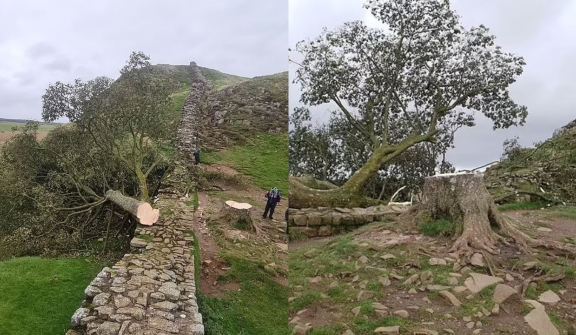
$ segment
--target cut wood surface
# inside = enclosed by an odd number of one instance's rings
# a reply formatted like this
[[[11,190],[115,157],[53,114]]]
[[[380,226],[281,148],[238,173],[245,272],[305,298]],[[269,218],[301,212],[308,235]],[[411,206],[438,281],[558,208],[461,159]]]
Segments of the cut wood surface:
[[[145,225],[152,225],[158,221],[159,217],[159,210],[153,208],[149,203],[138,200],[124,195],[120,192],[115,190],[110,190],[106,192],[106,198],[134,216],[140,224]]]
[[[241,203],[230,200],[229,200],[225,202],[227,206],[237,209],[249,209],[253,206],[247,203]]]

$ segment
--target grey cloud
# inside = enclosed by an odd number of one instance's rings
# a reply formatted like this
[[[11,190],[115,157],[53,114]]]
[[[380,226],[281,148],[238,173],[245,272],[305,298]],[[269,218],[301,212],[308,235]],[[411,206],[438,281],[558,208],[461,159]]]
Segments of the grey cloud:
[[[70,60],[68,59],[62,58],[60,59],[55,59],[42,65],[42,68],[47,70],[61,72],[68,72],[72,69],[72,65]]]
[[[89,80],[101,75],[116,78],[132,51],[142,51],[149,55],[154,63],[184,65],[194,61],[201,66],[240,76],[252,77],[287,71],[286,54],[288,35],[288,0],[193,1],[183,0],[172,0],[168,6],[165,1],[155,0],[146,1],[130,0],[121,1],[105,0],[90,3],[64,0],[38,1],[32,0],[0,0],[0,73],[9,78],[10,92],[0,89],[0,96],[7,94],[26,96],[28,100],[17,110],[0,101],[0,117],[10,117],[14,116],[36,118],[40,115],[40,98],[47,85],[58,81],[68,82],[78,78]]]
[[[56,54],[57,52],[56,48],[48,43],[41,42],[33,45],[26,50],[27,55],[31,58],[35,60],[44,57]]]
[[[538,0],[508,1],[493,0],[477,1],[456,0],[452,2],[453,8],[463,17],[463,21],[469,26],[483,24],[489,27],[492,32],[498,37],[499,42],[503,42],[506,45],[519,45],[531,42],[537,34],[563,12],[570,3],[570,0],[545,1]]]
[[[34,82],[36,78],[36,74],[33,72],[19,72],[15,74],[14,73],[14,77],[17,82],[22,86],[27,86],[34,83]]]

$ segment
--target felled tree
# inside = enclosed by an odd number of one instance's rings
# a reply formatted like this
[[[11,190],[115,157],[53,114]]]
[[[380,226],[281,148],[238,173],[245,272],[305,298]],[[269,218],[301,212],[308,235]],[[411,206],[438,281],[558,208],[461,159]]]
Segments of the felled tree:
[[[290,193],[290,206],[298,207],[335,205],[346,206],[346,199],[360,194],[368,180],[384,165],[400,155],[409,148],[424,142],[435,142],[455,127],[474,126],[474,112],[480,112],[493,121],[494,129],[524,124],[527,113],[526,107],[516,104],[509,96],[508,88],[523,71],[524,58],[503,51],[495,42],[495,38],[484,25],[467,29],[461,26],[459,16],[451,9],[448,1],[428,0],[369,0],[365,6],[378,20],[387,25],[387,30],[369,28],[361,22],[351,22],[334,31],[324,30],[317,39],[297,43],[296,50],[304,56],[294,81],[301,85],[302,92],[301,101],[309,106],[332,103],[338,107],[337,112],[362,136],[357,139],[371,145],[371,154],[359,169],[338,189],[325,191],[319,196],[311,197],[309,193],[317,191],[304,187],[296,187],[297,191]],[[293,179],[292,188],[298,179]]]
[[[80,205],[60,208],[73,214],[92,210],[106,202],[111,201],[129,213],[142,224],[154,224],[158,218],[158,210],[151,207],[148,186],[148,178],[158,165],[167,161],[159,149],[164,141],[171,136],[173,121],[171,110],[170,94],[172,87],[165,82],[153,75],[149,57],[140,52],[134,52],[121,72],[121,77],[115,81],[109,78],[99,77],[85,83],[77,79],[73,85],[58,82],[49,86],[43,97],[42,120],[50,122],[62,117],[67,117],[74,125],[53,137],[61,136],[61,140],[72,149],[82,143],[86,145],[83,157],[78,155],[78,151],[72,150],[61,151],[57,146],[50,149],[60,170],[52,172],[62,184],[68,183],[73,185],[82,201]],[[138,189],[137,193],[125,194],[122,186],[125,182],[121,176],[110,175],[109,172],[119,170],[106,168],[108,160],[119,163],[132,174],[129,178],[137,181]],[[94,189],[90,180],[99,177],[102,188]],[[138,200],[130,198],[137,195]],[[50,148],[47,142],[46,149]]]
[[[50,85],[43,96],[43,106],[42,117],[44,121],[51,122],[65,116],[80,129],[91,137],[95,145],[119,159],[137,178],[139,185],[139,198],[145,202],[150,202],[147,179],[157,165],[166,159],[158,151],[163,140],[170,137],[171,111],[170,99],[171,87],[153,76],[149,57],[140,52],[134,52],[121,72],[121,76],[117,81],[104,77],[99,77],[85,83],[77,79],[73,85],[59,82]],[[156,160],[149,161],[152,156]]]

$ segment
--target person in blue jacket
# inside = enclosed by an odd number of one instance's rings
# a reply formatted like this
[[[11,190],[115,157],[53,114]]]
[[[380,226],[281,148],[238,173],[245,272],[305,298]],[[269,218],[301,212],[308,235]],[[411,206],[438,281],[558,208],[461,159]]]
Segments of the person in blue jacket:
[[[281,200],[281,196],[277,188],[275,187],[268,191],[265,196],[267,199],[267,201],[265,209],[263,216],[264,220],[268,215],[269,212],[269,219],[272,219],[273,214],[276,206],[280,201]]]

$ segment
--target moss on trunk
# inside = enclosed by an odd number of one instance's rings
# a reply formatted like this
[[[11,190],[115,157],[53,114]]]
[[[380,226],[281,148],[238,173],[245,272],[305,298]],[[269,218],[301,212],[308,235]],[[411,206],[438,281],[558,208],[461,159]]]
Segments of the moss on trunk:
[[[373,199],[349,192],[342,188],[326,189],[314,189],[307,186],[297,177],[290,176],[289,179],[290,184],[289,193],[289,207],[299,209],[304,208],[327,207],[342,207],[346,208],[361,207],[366,207],[381,204],[378,200]]]

